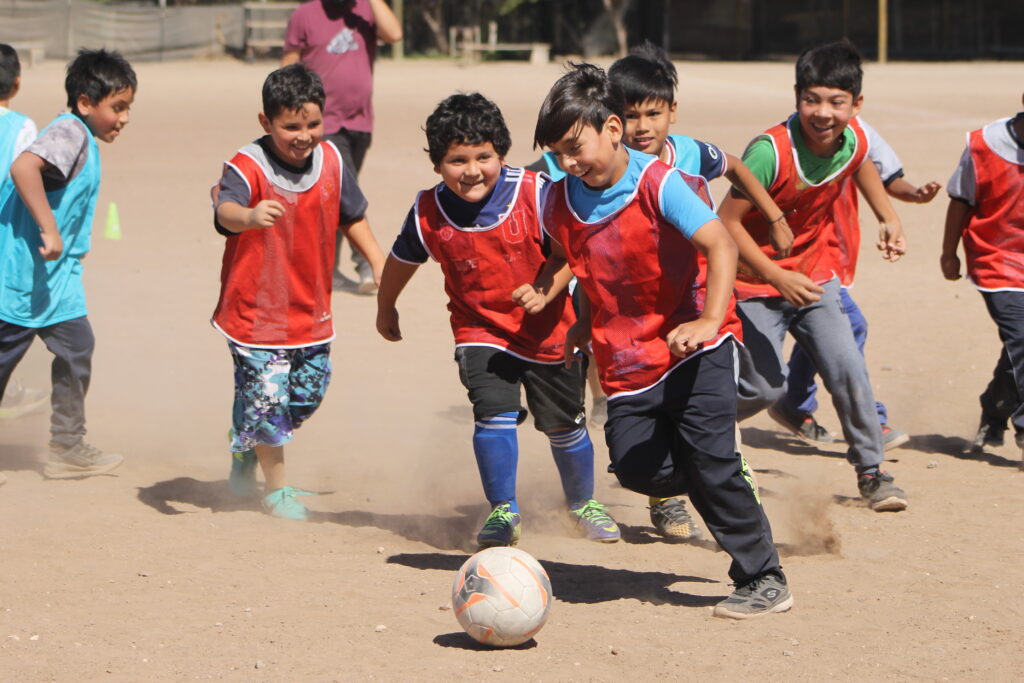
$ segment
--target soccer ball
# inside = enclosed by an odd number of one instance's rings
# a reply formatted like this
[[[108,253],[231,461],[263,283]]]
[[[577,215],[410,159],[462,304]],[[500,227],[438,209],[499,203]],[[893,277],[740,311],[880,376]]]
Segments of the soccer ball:
[[[482,644],[499,647],[515,646],[528,641],[542,628],[548,617],[553,597],[549,577],[540,564],[529,553],[510,547],[491,547],[483,550],[470,557],[459,570],[452,588],[452,604],[455,615],[463,629],[473,638]]]

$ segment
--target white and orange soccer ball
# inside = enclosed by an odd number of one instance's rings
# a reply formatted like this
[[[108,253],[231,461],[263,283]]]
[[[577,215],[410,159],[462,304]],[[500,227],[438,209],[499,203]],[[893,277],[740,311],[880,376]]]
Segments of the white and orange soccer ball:
[[[482,644],[498,647],[510,647],[526,642],[539,632],[547,620],[553,600],[549,578],[542,566],[529,553],[510,547],[494,547],[485,549],[473,555],[461,566],[453,585],[452,598],[453,611],[460,624],[469,635]]]

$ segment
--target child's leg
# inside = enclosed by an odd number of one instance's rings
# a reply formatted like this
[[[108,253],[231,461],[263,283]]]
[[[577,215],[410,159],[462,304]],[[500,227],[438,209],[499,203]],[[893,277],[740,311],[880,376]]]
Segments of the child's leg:
[[[792,324],[791,332],[813,358],[832,397],[849,449],[847,459],[856,466],[858,474],[877,470],[883,459],[882,437],[871,386],[863,357],[858,350],[849,322],[841,308],[838,282],[833,280],[824,284],[824,291],[819,301],[800,309]]]
[[[71,448],[80,442],[85,434],[85,399],[89,386],[91,374],[91,361],[95,340],[89,321],[85,316],[39,329],[39,335],[54,356],[51,367],[52,391],[51,443],[63,448]]]
[[[861,310],[849,293],[848,288],[840,287],[840,297],[842,309],[849,320],[855,341],[861,356],[865,356],[865,348],[868,331],[868,324]],[[888,425],[887,409],[883,403],[876,400],[875,405],[880,425]]]
[[[799,343],[793,347],[788,364],[788,374],[785,398],[781,401],[783,409],[788,413],[795,415],[810,415],[817,411],[818,405],[816,398],[817,384],[815,380],[817,369],[810,357]]]
[[[284,446],[271,446],[263,444],[257,444],[254,449],[265,478],[266,488],[268,492],[283,488],[287,483],[284,459]]]
[[[518,458],[517,426],[526,416],[520,402],[522,361],[504,351],[488,347],[467,346],[457,348],[455,358],[459,368],[460,379],[466,388],[473,407],[474,421],[473,447],[485,495],[492,508],[507,502],[512,513],[518,512],[515,490]]]
[[[294,350],[292,356],[291,371],[289,376],[288,409],[293,431],[297,429],[314,414],[321,404],[332,377],[332,367],[330,357],[331,344],[327,343]]]
[[[38,330],[15,325],[4,321],[0,321],[0,399],[2,399],[14,370],[20,362],[30,347],[37,334]]]
[[[1014,291],[982,292],[990,314],[998,328],[1007,360],[1012,368],[1014,383],[1012,388],[1016,390],[1016,401],[1011,398],[1010,387],[1004,384],[1002,391],[1004,397],[1002,401],[1009,404],[1012,400],[1013,410],[1010,420],[1016,433],[1018,446],[1024,446],[1024,403],[1021,399],[1024,395],[1024,292]],[[993,397],[994,404],[999,400]]]
[[[994,438],[998,433],[1000,441],[1009,419],[1020,401],[1014,377],[1014,369],[1005,346],[1001,350],[990,380],[984,391],[979,397],[981,409],[981,426],[990,428]]]
[[[743,324],[744,344],[738,347],[739,365],[740,365],[737,404],[738,419],[743,420],[778,402],[784,396],[788,370],[782,354],[783,344],[786,332],[797,310],[780,297],[738,301],[736,311]]]

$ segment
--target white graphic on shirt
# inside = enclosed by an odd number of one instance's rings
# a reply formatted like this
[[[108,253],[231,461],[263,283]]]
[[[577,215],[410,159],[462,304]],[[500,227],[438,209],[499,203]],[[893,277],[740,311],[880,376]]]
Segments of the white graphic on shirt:
[[[355,32],[351,29],[346,27],[333,38],[327,47],[327,51],[332,54],[341,54],[358,49],[358,43],[355,36]]]

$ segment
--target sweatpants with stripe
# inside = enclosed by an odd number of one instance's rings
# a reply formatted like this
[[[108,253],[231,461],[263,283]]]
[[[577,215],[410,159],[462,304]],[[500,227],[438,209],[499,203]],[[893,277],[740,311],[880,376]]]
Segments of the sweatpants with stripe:
[[[609,469],[625,488],[653,497],[669,497],[686,492],[716,541],[733,558],[728,576],[740,586],[770,571],[779,571],[780,566],[769,523],[743,458],[736,452],[735,433],[736,415],[735,344],[730,338],[714,349],[694,356],[676,367],[662,382],[638,394],[612,396],[609,401],[605,433],[611,461]]]

